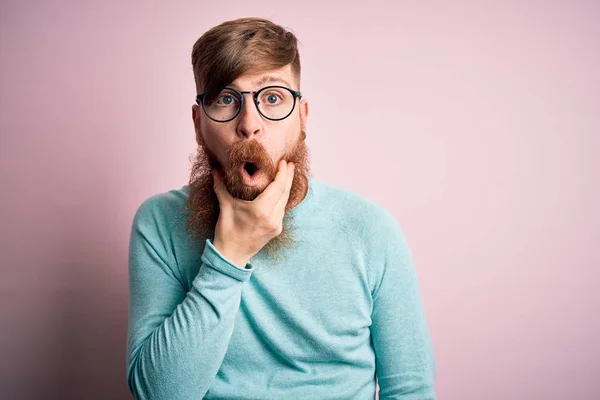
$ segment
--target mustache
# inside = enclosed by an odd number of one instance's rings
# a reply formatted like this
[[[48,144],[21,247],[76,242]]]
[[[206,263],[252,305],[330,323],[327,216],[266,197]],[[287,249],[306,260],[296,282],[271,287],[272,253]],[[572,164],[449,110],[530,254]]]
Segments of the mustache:
[[[254,170],[259,170],[267,177],[269,181],[274,181],[276,174],[276,167],[270,156],[264,147],[256,140],[236,142],[228,148],[226,166],[223,171],[225,185],[232,196],[249,201],[254,200],[264,188],[258,189],[244,185],[241,170],[248,167]],[[246,166],[247,163],[252,163],[252,167]]]
[[[275,164],[264,147],[257,140],[251,140],[249,141],[240,141],[231,145],[228,150],[226,171],[231,173],[236,172],[247,163],[252,163],[265,174],[273,179],[276,173],[276,168]]]

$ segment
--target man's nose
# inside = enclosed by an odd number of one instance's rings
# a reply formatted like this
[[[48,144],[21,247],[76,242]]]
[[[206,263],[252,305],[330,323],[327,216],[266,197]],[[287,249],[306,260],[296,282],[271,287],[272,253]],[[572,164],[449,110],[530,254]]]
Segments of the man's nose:
[[[238,123],[237,130],[239,134],[247,138],[260,133],[262,128],[262,117],[259,112],[254,101],[253,94],[249,93],[248,94],[244,94],[246,97],[242,108],[238,117]]]

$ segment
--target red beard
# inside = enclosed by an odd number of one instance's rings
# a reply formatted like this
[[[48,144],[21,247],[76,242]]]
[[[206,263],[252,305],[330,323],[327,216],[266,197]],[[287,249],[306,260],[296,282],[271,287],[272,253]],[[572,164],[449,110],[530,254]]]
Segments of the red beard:
[[[255,199],[274,179],[276,174],[276,165],[261,144],[254,140],[245,140],[234,143],[228,150],[226,166],[222,166],[212,151],[203,143],[198,147],[196,158],[192,167],[189,184],[189,195],[186,203],[189,213],[186,230],[203,243],[207,238],[214,239],[214,232],[219,214],[219,203],[213,187],[214,181],[210,170],[214,168],[221,170],[225,185],[232,196],[241,199],[250,201]],[[306,194],[308,187],[308,177],[310,176],[308,150],[305,143],[306,132],[302,131],[298,141],[294,147],[281,158],[295,164],[295,172],[286,209],[288,211],[302,200]],[[290,247],[294,243],[293,222],[288,213],[284,216],[282,233],[267,243],[264,248],[269,258],[274,261],[283,254],[282,250]],[[251,162],[268,178],[265,184],[254,186],[248,186],[243,183],[241,169],[246,162]]]

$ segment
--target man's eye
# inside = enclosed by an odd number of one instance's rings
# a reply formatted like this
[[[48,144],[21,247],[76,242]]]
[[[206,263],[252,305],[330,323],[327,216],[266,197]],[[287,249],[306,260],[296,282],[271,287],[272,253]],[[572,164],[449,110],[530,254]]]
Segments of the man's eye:
[[[271,105],[275,105],[279,103],[282,99],[280,95],[276,93],[269,93],[265,95],[264,100],[267,104]]]
[[[223,95],[218,98],[216,102],[218,104],[227,106],[235,104],[235,99],[232,95],[226,94],[228,95]]]

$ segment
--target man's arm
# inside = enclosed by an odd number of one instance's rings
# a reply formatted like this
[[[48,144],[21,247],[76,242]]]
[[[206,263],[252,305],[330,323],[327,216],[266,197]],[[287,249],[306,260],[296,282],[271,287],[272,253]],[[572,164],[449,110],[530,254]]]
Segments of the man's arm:
[[[431,340],[425,317],[412,255],[400,227],[393,218],[383,225],[387,228],[379,239],[383,256],[383,270],[379,280],[375,285],[371,332],[375,351],[378,382],[380,387],[379,398],[383,400],[393,399],[416,400],[435,400],[435,362]]]
[[[201,399],[208,390],[220,367],[233,331],[235,317],[239,308],[243,283],[249,279],[252,269],[241,269],[230,263],[207,241],[202,258],[202,264],[190,290],[186,293],[172,258],[166,250],[169,237],[157,223],[157,211],[151,201],[146,201],[139,209],[134,219],[130,240],[129,261],[129,318],[127,356],[127,378],[129,388],[135,399]]]

